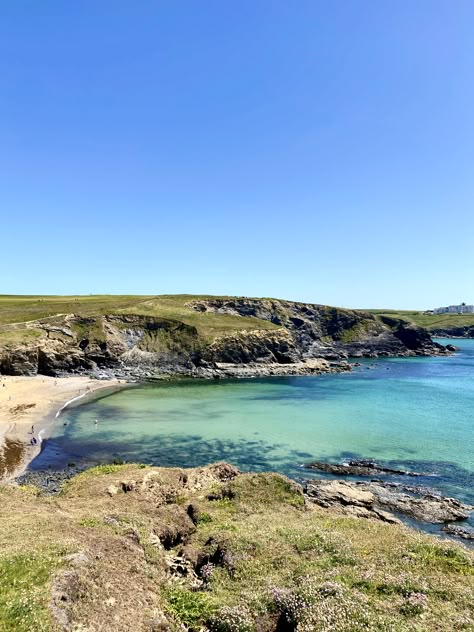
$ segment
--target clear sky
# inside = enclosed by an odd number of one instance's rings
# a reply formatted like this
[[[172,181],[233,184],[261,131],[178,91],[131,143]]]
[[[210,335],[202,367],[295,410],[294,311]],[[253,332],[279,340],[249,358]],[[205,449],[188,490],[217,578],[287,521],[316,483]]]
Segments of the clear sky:
[[[426,308],[461,301],[474,303],[474,1],[426,0],[387,2],[376,0],[80,0],[16,0],[0,2],[0,293],[199,293],[271,296],[353,307]]]

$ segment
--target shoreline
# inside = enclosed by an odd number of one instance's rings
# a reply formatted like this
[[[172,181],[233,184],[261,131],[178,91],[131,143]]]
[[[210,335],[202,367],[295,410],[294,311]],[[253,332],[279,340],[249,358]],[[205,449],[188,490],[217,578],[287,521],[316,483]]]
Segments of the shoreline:
[[[255,363],[240,365],[222,363],[217,364],[214,372],[205,369],[200,375],[172,374],[161,375],[156,379],[137,380],[132,381],[111,375],[95,378],[88,376],[66,375],[59,377],[52,377],[39,374],[32,376],[14,376],[0,375],[0,482],[8,482],[23,474],[31,462],[41,453],[43,441],[49,438],[55,423],[65,409],[96,399],[96,394],[105,391],[112,392],[136,385],[179,379],[224,379],[298,376],[351,372],[353,368],[359,366],[360,357],[355,356],[339,362],[330,361],[321,358],[304,361],[290,365],[270,364],[259,365]],[[366,359],[375,360],[387,360],[385,356]],[[37,441],[35,445],[30,444],[34,436]],[[393,357],[413,357],[411,355]]]
[[[68,407],[79,405],[105,391],[115,391],[126,387],[129,383],[118,379],[98,380],[83,376],[52,377],[39,375],[35,376],[0,376],[0,482],[8,482],[25,472],[29,464],[40,454],[42,441],[48,438],[62,412]],[[31,442],[34,436],[37,442],[34,446]]]

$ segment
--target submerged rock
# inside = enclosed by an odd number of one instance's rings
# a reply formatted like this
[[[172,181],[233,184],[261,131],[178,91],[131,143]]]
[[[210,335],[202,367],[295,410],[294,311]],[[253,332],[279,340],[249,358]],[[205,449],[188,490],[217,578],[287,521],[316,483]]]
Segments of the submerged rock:
[[[372,476],[375,474],[387,474],[408,476],[415,477],[424,475],[419,473],[395,469],[382,466],[370,460],[351,460],[343,464],[334,464],[322,462],[315,462],[304,465],[308,469],[312,469],[332,474],[346,476]]]

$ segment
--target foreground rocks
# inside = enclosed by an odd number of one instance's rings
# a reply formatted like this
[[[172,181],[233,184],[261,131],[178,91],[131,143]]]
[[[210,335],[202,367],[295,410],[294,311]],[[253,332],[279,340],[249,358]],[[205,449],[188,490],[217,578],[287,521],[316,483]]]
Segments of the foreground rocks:
[[[55,631],[168,632],[190,630],[206,632],[290,632],[382,630],[422,630],[426,632],[449,632],[468,629],[473,616],[472,601],[474,554],[466,547],[391,524],[393,518],[373,505],[373,493],[339,482],[338,499],[356,515],[377,514],[380,519],[369,522],[340,516],[336,511],[305,503],[302,487],[278,473],[241,473],[229,464],[222,463],[192,469],[110,464],[95,467],[69,480],[54,499],[29,487],[1,486],[0,518],[2,542],[0,569],[3,606],[0,610],[0,630],[20,632]]]
[[[375,482],[352,482],[336,480],[308,480],[305,487],[305,497],[310,501],[327,508],[333,507],[355,516],[380,519],[386,521],[398,521],[393,513],[427,523],[437,524],[466,520],[474,508],[455,499],[435,494],[424,488],[393,483]]]

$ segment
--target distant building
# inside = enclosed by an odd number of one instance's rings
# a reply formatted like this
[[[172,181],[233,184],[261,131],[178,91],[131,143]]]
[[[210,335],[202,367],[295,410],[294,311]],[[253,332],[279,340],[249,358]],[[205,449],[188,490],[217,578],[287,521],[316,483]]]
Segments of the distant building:
[[[455,314],[474,313],[474,305],[467,305],[463,303],[459,305],[454,305],[432,309],[434,314],[442,314],[451,313]]]

